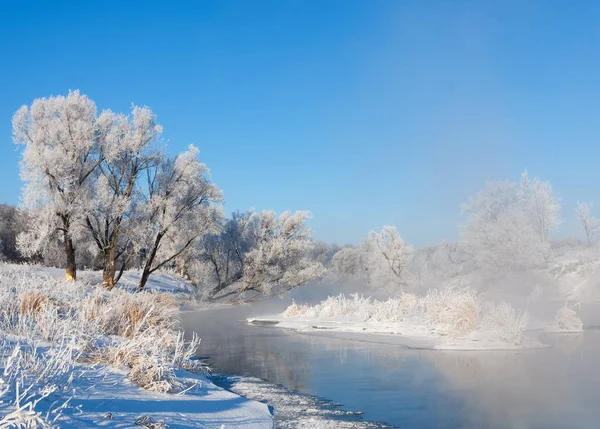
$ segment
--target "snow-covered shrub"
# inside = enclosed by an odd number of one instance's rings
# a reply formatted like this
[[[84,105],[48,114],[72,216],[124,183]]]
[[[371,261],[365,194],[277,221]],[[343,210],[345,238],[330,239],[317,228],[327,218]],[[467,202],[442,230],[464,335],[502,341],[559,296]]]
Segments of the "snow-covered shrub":
[[[574,310],[574,306],[570,306],[566,305],[558,309],[555,315],[555,325],[556,329],[560,332],[583,332],[583,324],[581,320],[577,315],[576,311]]]
[[[115,288],[110,292],[99,286],[60,280],[17,266],[0,271],[0,332],[17,336],[30,344],[42,339],[55,345],[50,350],[69,339],[70,347],[77,352],[77,360],[111,364],[129,370],[131,379],[142,387],[163,391],[181,391],[172,372],[176,368],[202,370],[190,360],[200,340],[196,336],[188,344],[179,329],[179,321],[174,301],[163,294],[144,292],[134,294],[125,290]]]
[[[86,297],[81,309],[87,320],[95,322],[106,335],[115,335],[130,338],[136,333],[141,332],[151,327],[155,327],[167,330],[174,328],[178,322],[176,308],[162,298],[162,294],[155,294],[144,292],[135,294],[122,290],[117,289],[108,294],[98,288],[95,293]]]
[[[130,369],[130,379],[145,389],[163,392],[177,392],[183,390],[184,386],[178,382],[174,374],[174,368],[184,368],[189,370],[202,371],[201,367],[191,360],[200,341],[195,335],[188,344],[184,341],[182,332],[175,334],[171,331],[165,331],[154,327],[136,333],[127,341],[116,341],[97,352],[94,356],[95,362],[106,363],[119,367]]]
[[[418,326],[425,326],[434,330],[439,334],[454,338],[463,338],[473,334],[489,339],[519,344],[528,321],[527,313],[521,314],[505,301],[499,304],[484,302],[474,290],[467,288],[461,289],[449,286],[443,289],[432,289],[424,296],[407,293],[382,301],[356,294],[350,296],[340,295],[328,298],[314,306],[292,303],[281,315],[286,318],[313,319],[336,319],[350,322],[387,324],[408,323]]]
[[[519,312],[507,302],[501,302],[500,304],[486,303],[487,309],[483,318],[482,325],[483,330],[491,335],[495,338],[517,345],[521,344],[523,336],[523,332],[529,323],[529,317],[527,312]]]
[[[372,317],[373,307],[373,300],[358,294],[352,294],[349,298],[343,294],[336,296],[331,296],[315,306],[299,305],[294,302],[284,311],[284,317],[302,317],[319,319],[328,318],[336,318],[365,321]]]
[[[289,305],[283,313],[284,318],[285,317],[298,317],[303,315],[307,312],[310,307],[310,306],[302,304],[298,305],[294,300],[291,305]]]
[[[451,287],[443,289],[435,289],[428,291],[427,295],[423,298],[425,319],[428,326],[435,328],[453,337],[459,337],[464,336],[477,329],[480,323],[481,301],[475,291],[468,289],[458,290]]]

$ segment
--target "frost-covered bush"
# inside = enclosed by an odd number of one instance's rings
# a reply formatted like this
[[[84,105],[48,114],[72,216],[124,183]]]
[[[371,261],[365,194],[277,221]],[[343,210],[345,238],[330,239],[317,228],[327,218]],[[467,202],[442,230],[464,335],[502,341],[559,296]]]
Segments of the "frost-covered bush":
[[[576,311],[574,310],[574,306],[570,306],[566,305],[557,310],[554,321],[557,331],[562,332],[583,332],[583,324],[581,320],[577,315]]]
[[[340,295],[328,298],[314,306],[292,303],[281,315],[286,318],[311,319],[333,319],[351,322],[388,324],[407,323],[417,326],[425,326],[434,330],[439,334],[455,338],[463,338],[474,334],[490,340],[499,340],[516,344],[520,344],[523,332],[528,322],[527,314],[521,314],[506,302],[496,304],[483,301],[475,290],[465,288],[448,287],[444,289],[432,289],[423,296],[403,292],[399,296],[382,301],[356,294],[350,296]]]
[[[69,346],[76,351],[78,361],[104,363],[130,370],[130,378],[144,388],[169,392],[182,390],[175,380],[173,369],[182,367],[199,370],[190,360],[199,342],[195,336],[190,343],[185,342],[179,328],[179,321],[174,300],[163,294],[146,292],[134,293],[119,289],[108,291],[102,287],[85,284],[79,281],[70,282],[39,274],[25,268],[14,266],[0,271],[0,332],[13,335],[30,344],[43,340],[55,345],[63,344],[68,339]]]
[[[470,289],[466,289],[458,290],[451,287],[443,289],[435,289],[428,291],[427,295],[423,298],[424,308],[424,314],[427,325],[438,328],[454,337],[459,337],[464,336],[476,330],[480,323],[481,301],[476,292]]]
[[[144,292],[135,294],[122,290],[117,289],[108,294],[98,288],[94,292],[85,297],[81,306],[81,314],[90,322],[95,322],[105,335],[114,335],[129,338],[152,327],[156,327],[169,331],[176,327],[178,322],[175,302],[164,299],[162,294],[156,294]]]
[[[490,334],[494,337],[507,342],[517,345],[521,344],[523,337],[523,333],[529,322],[529,317],[527,312],[519,312],[507,302],[502,302],[499,304],[488,303],[482,323],[482,330]]]
[[[177,380],[174,374],[174,368],[185,368],[191,370],[197,370],[202,369],[191,360],[200,341],[195,335],[189,343],[184,342],[183,333],[174,334],[169,331],[163,331],[157,328],[151,328],[137,333],[128,341],[116,341],[94,354],[94,359],[99,362],[107,362],[116,366],[130,369],[130,379],[145,389],[163,392],[177,392],[183,390],[184,386]]]

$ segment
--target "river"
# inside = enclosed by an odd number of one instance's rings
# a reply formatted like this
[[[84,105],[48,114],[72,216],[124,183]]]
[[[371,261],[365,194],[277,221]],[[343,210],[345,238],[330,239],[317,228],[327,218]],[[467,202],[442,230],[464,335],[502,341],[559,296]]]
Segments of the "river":
[[[187,332],[195,331],[203,338],[198,352],[217,373],[234,375],[264,379],[268,384],[339,403],[348,413],[360,411],[366,422],[381,422],[406,429],[467,428],[569,429],[600,428],[600,330],[593,329],[581,334],[546,335],[542,338],[551,348],[518,352],[470,352],[415,350],[383,343],[381,337],[368,336],[351,339],[318,335],[310,335],[268,327],[245,324],[245,318],[266,313],[265,304],[233,308],[222,308],[184,313],[184,325]],[[271,314],[286,307],[283,301],[267,308]],[[275,416],[279,408],[275,402]]]

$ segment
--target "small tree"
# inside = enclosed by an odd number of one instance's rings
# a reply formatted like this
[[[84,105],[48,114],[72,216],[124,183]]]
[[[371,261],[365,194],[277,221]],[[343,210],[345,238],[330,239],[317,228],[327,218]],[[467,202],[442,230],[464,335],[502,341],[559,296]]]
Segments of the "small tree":
[[[221,299],[234,295],[241,299],[251,300],[261,296],[269,296],[281,294],[321,276],[325,271],[321,263],[312,259],[310,252],[313,246],[310,232],[305,223],[309,219],[310,213],[301,211],[295,213],[285,212],[277,217],[273,211],[265,211],[258,214],[251,213],[237,213],[226,223],[220,233],[208,236],[203,240],[200,261],[202,265],[197,269],[201,273],[211,273],[210,277],[212,281],[208,295],[211,299]]]
[[[96,106],[90,99],[74,90],[65,97],[61,96],[37,99],[32,103],[31,107],[23,106],[13,115],[13,134],[15,143],[24,146],[21,165],[21,177],[26,183],[23,194],[23,201],[36,218],[30,231],[19,236],[18,245],[21,252],[28,256],[40,252],[57,233],[61,233],[66,259],[66,277],[70,280],[76,279],[75,239],[82,233],[83,225],[90,199],[90,178],[103,158],[96,137]]]
[[[390,270],[398,279],[402,279],[403,274],[408,265],[408,256],[412,249],[406,245],[394,226],[384,226],[380,232],[372,231],[369,235],[369,241],[380,253],[386,262]]]
[[[368,284],[367,256],[362,247],[347,246],[342,248],[333,255],[327,275],[332,281],[336,282],[360,284]]]
[[[578,219],[586,235],[586,240],[589,247],[596,243],[598,231],[600,227],[600,220],[592,215],[593,202],[578,202],[575,212]]]
[[[215,231],[221,216],[220,208],[214,204],[221,201],[221,191],[207,179],[208,168],[197,160],[198,149],[190,145],[189,150],[173,158],[166,158],[148,173],[147,196],[140,208],[140,216],[136,233],[136,245],[146,253],[142,274],[137,289],[142,290],[150,275],[154,272],[192,249],[197,241],[206,234]]]
[[[28,229],[29,219],[28,211],[6,204],[0,204],[0,247],[6,259],[13,262],[23,262],[27,260],[18,252],[17,245],[17,237]]]

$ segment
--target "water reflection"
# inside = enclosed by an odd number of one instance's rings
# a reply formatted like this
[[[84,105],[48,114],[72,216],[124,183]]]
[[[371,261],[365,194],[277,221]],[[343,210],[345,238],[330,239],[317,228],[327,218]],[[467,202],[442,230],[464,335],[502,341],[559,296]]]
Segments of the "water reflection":
[[[399,346],[355,341],[332,337],[305,335],[273,328],[252,326],[242,322],[250,313],[257,314],[255,308],[246,308],[190,313],[186,315],[186,326],[197,331],[203,339],[200,354],[210,356],[212,366],[221,372],[255,376],[344,404],[348,409],[364,411],[366,419],[382,421],[405,428],[508,428],[528,429],[597,428],[600,420],[600,377],[596,369],[596,357],[600,355],[600,331],[587,331],[583,334],[553,335],[543,338],[554,347],[541,350],[522,352],[460,352],[408,350]]]

